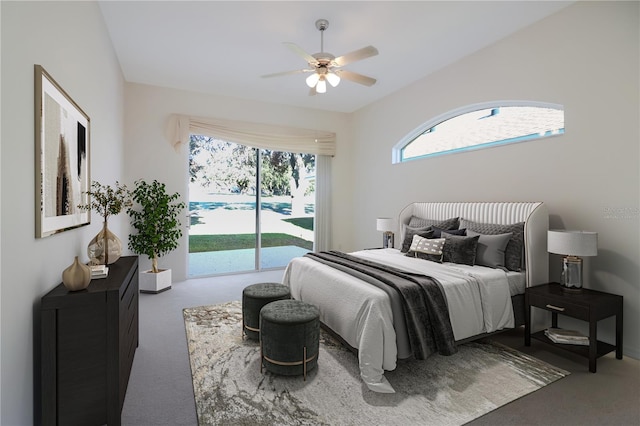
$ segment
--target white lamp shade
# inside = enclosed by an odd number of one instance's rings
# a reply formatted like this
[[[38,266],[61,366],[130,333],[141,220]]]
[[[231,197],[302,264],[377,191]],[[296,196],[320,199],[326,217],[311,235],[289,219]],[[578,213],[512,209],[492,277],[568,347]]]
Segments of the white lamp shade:
[[[336,87],[340,82],[340,78],[337,74],[329,72],[329,73],[326,74],[326,79],[332,87]]]
[[[548,230],[548,252],[558,254],[569,256],[597,256],[597,232],[558,230]]]
[[[309,75],[306,79],[306,83],[308,86],[308,87],[312,88],[317,84],[320,77],[319,74],[318,74],[314,72],[313,74]]]
[[[316,86],[316,92],[319,93],[325,93],[326,91],[326,83],[324,77],[325,76],[321,76]]]
[[[377,218],[376,223],[376,227],[377,231],[390,232],[396,231],[395,230],[395,220],[391,218]]]

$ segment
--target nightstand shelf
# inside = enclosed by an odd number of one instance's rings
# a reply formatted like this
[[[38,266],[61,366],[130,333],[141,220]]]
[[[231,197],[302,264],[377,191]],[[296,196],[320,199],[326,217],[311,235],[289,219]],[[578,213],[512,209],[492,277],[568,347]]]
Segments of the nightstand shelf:
[[[531,338],[553,345],[585,357],[589,359],[589,371],[596,373],[596,359],[615,350],[617,359],[622,359],[623,315],[623,300],[622,296],[586,289],[579,292],[565,292],[559,283],[550,283],[527,288],[525,294],[525,346],[531,346]],[[543,309],[551,312],[552,323],[551,327],[558,328],[558,315],[563,315],[588,322],[590,345],[582,345],[561,344],[551,341],[541,330],[532,334],[531,329],[531,308]],[[616,324],[615,345],[597,340],[597,325],[598,321],[612,316],[616,316]]]
[[[544,331],[540,331],[535,333],[531,334],[531,338],[543,342],[559,347],[563,349],[577,354],[583,356],[587,358],[589,357],[589,345],[582,345],[566,344],[556,343],[550,340],[544,333]],[[616,346],[601,341],[597,341],[596,357],[601,357],[611,352],[616,350]]]

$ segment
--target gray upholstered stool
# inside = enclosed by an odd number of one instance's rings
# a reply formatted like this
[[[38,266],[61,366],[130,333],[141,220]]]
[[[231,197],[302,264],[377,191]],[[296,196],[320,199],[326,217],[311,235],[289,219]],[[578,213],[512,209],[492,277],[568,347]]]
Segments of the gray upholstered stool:
[[[260,311],[262,307],[271,302],[290,298],[290,291],[288,286],[276,283],[260,283],[248,286],[243,290],[242,305],[243,329],[243,337],[245,333],[249,339],[259,340],[259,331]]]
[[[307,372],[317,367],[320,327],[318,309],[313,305],[297,300],[282,300],[269,303],[263,307],[260,314],[261,371],[263,366],[272,373],[283,375],[303,375],[306,381]]]

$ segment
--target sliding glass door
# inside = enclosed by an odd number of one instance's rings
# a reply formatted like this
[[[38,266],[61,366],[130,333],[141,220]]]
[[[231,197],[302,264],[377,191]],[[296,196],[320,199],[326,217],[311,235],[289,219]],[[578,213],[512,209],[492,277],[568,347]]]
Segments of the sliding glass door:
[[[192,277],[233,273],[285,267],[290,259],[313,249],[313,229],[315,206],[315,156],[311,155],[261,150],[207,137],[192,135],[190,147],[190,187],[189,274]]]

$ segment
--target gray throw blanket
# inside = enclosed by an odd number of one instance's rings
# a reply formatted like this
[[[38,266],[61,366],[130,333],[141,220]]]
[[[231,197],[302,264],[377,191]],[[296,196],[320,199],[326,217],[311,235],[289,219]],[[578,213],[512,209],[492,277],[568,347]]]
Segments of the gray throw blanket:
[[[457,352],[445,297],[440,283],[432,277],[408,272],[336,251],[315,253],[307,253],[305,256],[329,265],[334,264],[345,266],[370,276],[383,283],[397,290],[401,297],[410,345],[415,359],[425,359],[430,355],[436,352],[442,355],[451,355]]]

